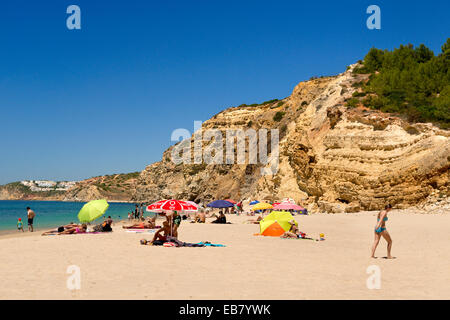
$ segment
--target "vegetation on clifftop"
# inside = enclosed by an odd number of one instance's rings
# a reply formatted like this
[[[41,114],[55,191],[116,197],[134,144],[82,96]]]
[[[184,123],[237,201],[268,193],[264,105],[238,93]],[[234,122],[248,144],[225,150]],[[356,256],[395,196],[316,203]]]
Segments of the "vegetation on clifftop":
[[[403,46],[391,51],[372,48],[365,57],[361,65],[352,71],[357,74],[370,74],[369,80],[360,87],[362,91],[351,99],[350,106],[355,106],[357,99],[367,107],[380,110],[384,112],[399,113],[407,116],[408,120],[414,122],[433,122],[439,124],[444,128],[450,128],[450,37],[442,47],[442,52],[437,56],[423,44],[416,48],[412,45]]]
[[[24,197],[31,197],[35,196],[50,197],[56,197],[64,194],[65,192],[66,191],[55,190],[55,187],[53,190],[43,191],[32,191],[29,187],[24,185],[20,182],[12,182],[14,183],[9,183],[5,185],[0,185],[0,190],[4,189],[3,190],[9,193],[14,194],[20,195]]]

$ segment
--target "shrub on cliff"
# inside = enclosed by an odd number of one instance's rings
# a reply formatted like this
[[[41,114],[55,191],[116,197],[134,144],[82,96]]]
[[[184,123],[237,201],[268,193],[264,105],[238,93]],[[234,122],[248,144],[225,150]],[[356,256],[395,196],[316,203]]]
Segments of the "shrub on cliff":
[[[281,121],[285,114],[285,112],[282,112],[280,111],[278,112],[274,115],[273,120],[277,122]]]
[[[372,48],[364,59],[362,66],[356,68],[352,72],[370,74],[369,81],[362,87],[364,94],[370,94],[363,100],[363,104],[371,108],[379,109],[385,112],[392,112],[406,115],[410,121],[424,122],[428,121],[438,123],[445,128],[450,128],[450,37],[442,47],[442,52],[437,56],[423,44],[415,48],[411,45],[403,46],[391,51]]]

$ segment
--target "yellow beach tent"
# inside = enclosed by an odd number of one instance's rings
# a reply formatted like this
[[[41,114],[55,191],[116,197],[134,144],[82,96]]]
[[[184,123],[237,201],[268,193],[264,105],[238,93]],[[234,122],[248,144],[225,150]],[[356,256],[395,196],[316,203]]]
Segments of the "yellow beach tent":
[[[266,236],[281,236],[284,232],[289,230],[291,226],[289,222],[293,219],[298,227],[298,223],[295,220],[293,216],[288,212],[282,211],[274,211],[260,221],[260,234]]]

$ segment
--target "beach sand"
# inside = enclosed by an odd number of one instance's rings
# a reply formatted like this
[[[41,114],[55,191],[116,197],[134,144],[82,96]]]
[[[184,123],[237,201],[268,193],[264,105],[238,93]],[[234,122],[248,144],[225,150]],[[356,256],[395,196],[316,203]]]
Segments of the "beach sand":
[[[242,223],[251,217],[243,216],[226,216],[233,224],[227,225],[203,224],[191,224],[184,221],[179,230],[179,239],[188,242],[208,241],[226,245],[225,248],[168,248],[139,245],[139,239],[151,239],[152,234],[138,234],[128,233],[118,225],[113,226],[115,232],[106,234],[54,236],[42,237],[40,233],[20,235],[10,234],[0,236],[1,276],[0,299],[450,299],[450,214],[415,214],[409,211],[392,211],[386,226],[393,239],[393,255],[398,258],[391,260],[383,259],[386,255],[386,242],[382,240],[377,251],[378,260],[369,258],[376,218],[376,212],[365,212],[350,214],[295,216],[300,226],[300,230],[315,238],[321,233],[325,234],[326,241],[296,240],[254,236],[260,230],[258,225]],[[66,269],[71,265],[79,265],[81,274],[81,290],[69,290],[66,283],[69,276]],[[366,283],[368,277],[367,268],[372,265],[378,266],[381,271],[381,288],[369,290]]]

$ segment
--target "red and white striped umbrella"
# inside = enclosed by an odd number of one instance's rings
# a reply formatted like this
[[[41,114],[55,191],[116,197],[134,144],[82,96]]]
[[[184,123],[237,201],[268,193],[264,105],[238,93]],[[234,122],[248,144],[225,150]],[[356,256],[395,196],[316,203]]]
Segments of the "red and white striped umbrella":
[[[198,209],[199,208],[199,204],[196,203],[192,201],[185,201],[185,202],[194,206]]]
[[[184,211],[195,212],[199,209],[197,207],[191,204],[181,200],[170,199],[172,200],[161,200],[154,203],[148,206],[147,205],[146,211],[154,212],[173,211]]]

